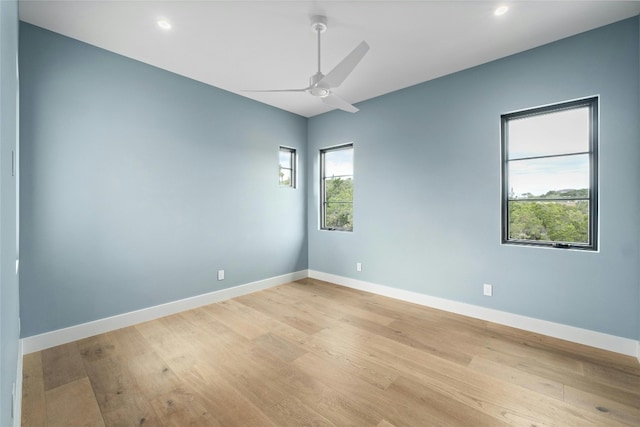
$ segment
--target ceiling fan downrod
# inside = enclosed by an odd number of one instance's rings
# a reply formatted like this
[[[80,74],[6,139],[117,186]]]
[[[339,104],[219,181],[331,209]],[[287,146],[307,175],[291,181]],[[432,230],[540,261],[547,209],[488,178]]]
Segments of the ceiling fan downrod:
[[[327,19],[325,16],[317,15],[311,18],[311,28],[317,35],[317,73],[311,76],[309,86],[310,86],[309,93],[320,98],[326,98],[331,92],[329,89],[317,86],[324,76],[324,75],[321,71],[321,34],[327,30]]]

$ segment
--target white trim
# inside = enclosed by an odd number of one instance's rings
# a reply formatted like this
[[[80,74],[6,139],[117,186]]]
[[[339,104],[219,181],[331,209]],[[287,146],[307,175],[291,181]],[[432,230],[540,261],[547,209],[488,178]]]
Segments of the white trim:
[[[210,304],[255,292],[308,277],[308,269],[286,274],[208,293],[155,306],[81,324],[28,337],[22,339],[24,354],[27,354],[110,331],[133,325]]]
[[[580,328],[483,307],[427,295],[331,274],[313,270],[309,270],[309,277],[372,293],[442,310],[513,327],[602,349],[630,356],[636,356],[640,362],[640,345],[639,341]]]
[[[21,339],[18,343],[18,354],[16,374],[16,378],[14,394],[13,409],[13,427],[20,427],[21,425],[22,392],[23,364],[23,344]]]
[[[37,335],[24,338],[20,341],[18,370],[19,374],[16,384],[16,394],[21,397],[22,379],[22,355],[30,353],[158,318],[280,285],[304,278],[310,277],[385,296],[509,326],[635,357],[640,361],[640,341],[630,339],[497,310],[372,283],[313,270],[302,270],[295,272],[262,280],[131,312]]]

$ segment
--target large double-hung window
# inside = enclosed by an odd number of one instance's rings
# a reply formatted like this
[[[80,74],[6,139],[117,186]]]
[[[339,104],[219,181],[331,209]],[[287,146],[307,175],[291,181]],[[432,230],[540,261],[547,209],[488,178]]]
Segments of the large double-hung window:
[[[502,243],[596,250],[598,233],[597,227],[598,141],[598,97],[589,98],[502,115]]]

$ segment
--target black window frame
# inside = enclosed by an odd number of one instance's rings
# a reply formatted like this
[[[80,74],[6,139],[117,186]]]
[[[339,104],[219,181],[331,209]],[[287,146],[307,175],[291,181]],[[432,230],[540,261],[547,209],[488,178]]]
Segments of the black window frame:
[[[598,177],[599,119],[599,96],[585,98],[519,111],[501,115],[501,154],[502,158],[501,165],[502,192],[501,201],[501,231],[503,244],[583,250],[588,251],[597,251],[599,238],[598,205],[599,196],[598,187]],[[509,237],[509,199],[510,189],[508,173],[508,166],[510,161],[508,157],[508,124],[510,120],[519,119],[580,108],[589,107],[589,151],[582,154],[588,154],[589,160],[589,198],[526,199],[532,202],[543,200],[550,201],[586,200],[589,204],[588,233],[588,243],[539,240],[514,239]],[[525,160],[566,156],[567,154],[560,155],[538,156],[516,160]],[[574,153],[568,155],[581,154]]]
[[[282,152],[287,152],[290,156],[291,168],[284,168],[280,163],[280,159],[278,160],[279,168],[279,186],[283,188],[296,188],[297,184],[297,152],[295,148],[284,146],[279,146],[278,156]],[[280,173],[283,169],[285,170],[289,170],[291,179],[289,184],[283,184],[282,179],[281,181]]]
[[[350,229],[345,228],[327,227],[326,224],[326,210],[327,206],[326,195],[326,186],[325,182],[327,178],[325,175],[325,157],[326,153],[336,151],[349,149],[355,151],[353,142],[325,148],[319,150],[320,156],[320,203],[320,230],[335,231],[353,232],[353,214],[354,210],[353,195],[350,204],[351,204],[352,218],[352,228]],[[354,176],[352,172],[352,175],[344,175],[339,177],[344,177],[349,176],[353,183]],[[335,176],[330,177],[334,178]]]

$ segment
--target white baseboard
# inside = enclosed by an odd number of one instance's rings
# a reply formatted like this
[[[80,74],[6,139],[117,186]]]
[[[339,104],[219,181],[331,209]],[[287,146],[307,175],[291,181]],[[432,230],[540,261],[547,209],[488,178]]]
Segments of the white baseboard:
[[[630,339],[492,309],[372,283],[313,270],[303,270],[296,272],[233,287],[123,314],[21,339],[19,370],[20,376],[18,380],[21,388],[22,368],[22,354],[26,354],[151,320],[265,289],[308,277],[322,280],[384,296],[443,310],[582,344],[635,357],[640,361],[640,341]]]
[[[16,380],[13,399],[13,427],[21,427],[21,415],[22,393],[23,364],[23,345],[21,339],[18,344],[17,366],[16,373]]]
[[[537,333],[626,355],[637,357],[640,363],[640,345],[639,341],[598,332],[538,319],[474,305],[436,297],[345,277],[313,270],[309,270],[309,277],[372,293],[442,310]]]
[[[24,354],[30,353],[118,329],[199,307],[266,289],[308,277],[308,270],[299,271],[212,292],[143,309],[81,324],[41,334],[23,338],[22,342]]]

